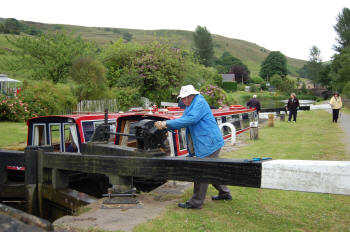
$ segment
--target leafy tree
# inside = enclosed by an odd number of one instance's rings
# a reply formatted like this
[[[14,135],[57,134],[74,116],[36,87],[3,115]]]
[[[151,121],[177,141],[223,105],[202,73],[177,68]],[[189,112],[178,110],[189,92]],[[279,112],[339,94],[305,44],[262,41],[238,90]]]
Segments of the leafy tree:
[[[206,66],[211,66],[213,62],[214,53],[213,44],[212,38],[210,33],[207,29],[206,27],[197,26],[193,36],[194,40],[195,49],[195,53],[198,57],[200,63]]]
[[[272,86],[273,86],[279,90],[282,88],[283,81],[281,77],[282,76],[277,75],[279,74],[275,74],[271,77],[270,81]]]
[[[337,23],[334,27],[334,31],[335,30],[338,36],[338,38],[336,38],[336,40],[338,44],[334,46],[334,48],[337,52],[341,52],[343,49],[347,48],[350,44],[350,9],[348,8],[343,8],[342,12],[338,14],[337,21]]]
[[[20,34],[20,26],[21,28],[19,21],[13,18],[8,18],[10,19],[6,19],[4,25],[4,33],[7,34],[18,34],[16,35]]]
[[[320,72],[320,77],[319,82],[320,82],[322,86],[329,87],[330,87],[332,79],[331,78],[331,64],[325,64],[321,66],[323,67],[322,68]]]
[[[315,88],[317,83],[320,81],[320,73],[322,69],[322,60],[320,55],[320,51],[316,46],[312,46],[311,50],[310,48],[310,53],[309,60],[307,65],[308,73],[308,77],[313,81],[314,85]]]
[[[221,73],[223,74],[225,73],[229,73],[234,65],[239,65],[243,64],[241,60],[237,58],[232,56],[229,52],[224,52],[220,58],[216,60],[216,64],[215,68]]]
[[[123,34],[123,38],[126,42],[130,42],[132,39],[133,35],[129,32],[124,32]]]
[[[12,66],[15,69],[27,69],[33,71],[32,75],[34,79],[45,79],[52,80],[54,83],[63,82],[67,79],[74,59],[81,56],[87,56],[95,53],[96,48],[94,43],[84,41],[81,37],[71,38],[61,33],[57,33],[53,34],[44,34],[39,37],[33,37],[25,36],[8,38],[9,43],[15,46],[18,50],[12,55],[16,55],[14,60],[3,60],[2,65]]]
[[[286,77],[288,71],[287,70],[287,60],[286,58],[281,52],[277,51],[272,51],[274,52],[270,52],[270,53],[262,63],[259,75],[260,76],[267,80],[270,76],[271,77],[276,74],[283,78]]]
[[[247,83],[250,77],[249,76],[250,72],[247,67],[243,64],[234,64],[231,69],[231,73],[235,74],[235,76],[236,82],[241,83]]]
[[[308,75],[307,64],[304,64],[303,67],[298,70],[297,69],[297,73],[298,73],[300,77],[304,78],[308,78],[307,75]]]
[[[91,57],[81,57],[75,60],[74,60],[72,65],[71,72],[72,79],[77,83],[73,86],[74,92],[77,97],[78,101],[85,100],[91,100],[102,99],[106,97],[107,92],[107,88],[105,74],[105,69],[103,65],[98,61]]]
[[[143,45],[138,45],[130,43],[124,43],[120,40],[106,49],[102,56],[103,63],[107,69],[107,76],[110,86],[139,88],[140,95],[148,98],[152,101],[158,103],[163,100],[170,100],[174,89],[179,87],[179,85],[184,81],[185,59],[180,50],[173,48],[166,43],[156,41]]]
[[[341,92],[343,88],[348,81],[350,81],[350,47],[346,48],[346,49],[342,50],[340,54],[335,55],[335,57],[332,63],[332,69],[333,73],[331,73],[332,79],[332,88],[337,91]]]

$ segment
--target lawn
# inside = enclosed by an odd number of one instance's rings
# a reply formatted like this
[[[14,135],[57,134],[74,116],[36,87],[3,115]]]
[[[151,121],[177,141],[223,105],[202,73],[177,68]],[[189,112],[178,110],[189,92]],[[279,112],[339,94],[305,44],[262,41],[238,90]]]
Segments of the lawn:
[[[230,187],[233,197],[233,201],[219,202],[210,201],[210,195],[216,195],[215,189],[210,187],[207,196],[207,200],[201,210],[190,210],[180,209],[176,205],[170,206],[162,216],[147,223],[138,226],[134,231],[263,231],[350,231],[350,197],[348,196],[287,191],[258,189],[239,187]],[[274,128],[265,127],[259,131],[259,141],[248,141],[249,145],[231,153],[221,154],[226,158],[234,158],[271,157],[275,159],[350,160],[350,154],[346,155],[344,145],[339,142],[343,133],[337,124],[331,124],[331,114],[322,110],[299,113],[297,124],[277,121]],[[192,192],[192,188],[184,194],[182,201],[188,200]]]
[[[23,122],[17,122],[19,123],[13,122],[0,122],[0,149],[16,149],[23,150],[26,144],[27,136],[27,127],[25,123]]]

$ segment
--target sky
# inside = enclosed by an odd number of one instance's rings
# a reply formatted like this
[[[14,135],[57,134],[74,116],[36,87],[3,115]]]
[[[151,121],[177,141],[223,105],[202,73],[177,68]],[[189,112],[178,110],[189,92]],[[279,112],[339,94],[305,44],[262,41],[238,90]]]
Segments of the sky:
[[[311,46],[317,46],[321,52],[322,61],[330,60],[336,52],[332,49],[337,37],[333,27],[337,22],[336,18],[344,7],[350,8],[350,0],[210,0],[84,0],[1,0],[0,9],[0,17],[54,24],[65,24],[95,27],[105,27],[139,29],[151,30],[158,29],[174,29],[194,31],[197,25],[205,26],[212,34],[216,34],[231,38],[249,41],[272,51],[279,51],[289,57],[305,60],[309,60]]]

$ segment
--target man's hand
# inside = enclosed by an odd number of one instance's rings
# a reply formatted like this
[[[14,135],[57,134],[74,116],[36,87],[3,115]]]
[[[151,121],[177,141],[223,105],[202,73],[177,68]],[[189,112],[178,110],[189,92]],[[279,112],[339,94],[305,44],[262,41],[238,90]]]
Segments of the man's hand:
[[[160,129],[165,129],[166,127],[166,121],[156,121],[158,122],[154,122],[156,123],[154,124],[157,129],[162,130]]]

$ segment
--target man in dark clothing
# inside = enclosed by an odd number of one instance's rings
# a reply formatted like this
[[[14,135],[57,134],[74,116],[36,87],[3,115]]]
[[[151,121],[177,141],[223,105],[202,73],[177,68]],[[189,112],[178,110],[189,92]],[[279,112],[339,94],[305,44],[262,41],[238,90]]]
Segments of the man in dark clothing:
[[[289,96],[291,96],[288,101],[286,108],[286,110],[289,110],[289,113],[288,122],[291,122],[291,119],[293,115],[293,121],[296,122],[297,115],[297,111],[299,107],[299,102],[297,98],[295,93],[293,93]]]
[[[252,96],[254,97],[247,102],[247,107],[250,108],[256,108],[257,115],[260,112],[261,108],[261,106],[259,100],[256,99],[257,96],[255,95]]]

